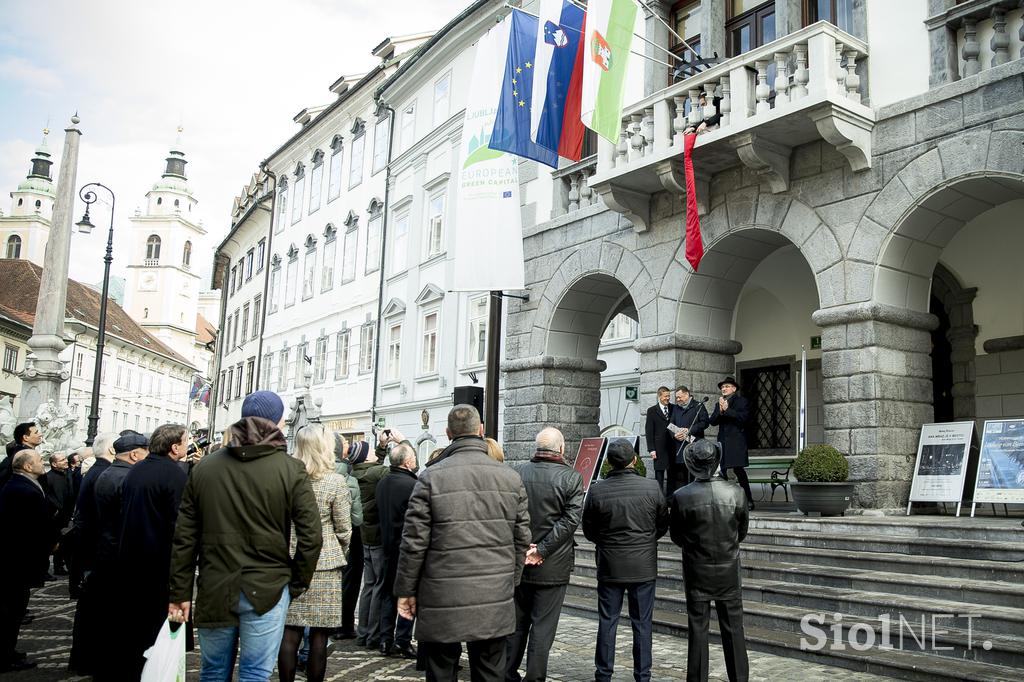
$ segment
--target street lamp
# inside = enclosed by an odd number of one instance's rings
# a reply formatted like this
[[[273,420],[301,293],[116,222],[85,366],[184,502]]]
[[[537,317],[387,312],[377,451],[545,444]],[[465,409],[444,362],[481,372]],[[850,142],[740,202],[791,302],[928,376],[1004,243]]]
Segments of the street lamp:
[[[110,213],[110,224],[104,259],[104,276],[102,286],[96,355],[88,421],[86,446],[92,446],[98,431],[100,386],[104,348],[110,271],[112,260],[112,248],[115,196],[111,189],[100,183],[89,183],[81,188],[79,195],[86,205],[85,213],[82,218],[76,225],[79,231],[84,234],[90,234],[94,227],[90,219],[90,207],[99,199],[91,187],[101,188],[107,191],[111,196]]]

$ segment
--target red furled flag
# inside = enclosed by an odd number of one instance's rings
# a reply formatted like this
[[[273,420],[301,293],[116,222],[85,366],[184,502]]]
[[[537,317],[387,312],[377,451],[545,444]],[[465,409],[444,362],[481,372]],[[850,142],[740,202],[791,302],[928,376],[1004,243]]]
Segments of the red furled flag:
[[[686,194],[685,256],[695,272],[698,270],[699,263],[703,256],[704,251],[700,229],[692,156],[692,150],[697,138],[697,134],[689,134],[684,136],[684,163]]]
[[[559,145],[558,154],[563,157],[575,161],[581,160],[584,137],[586,129],[581,120],[583,67],[583,60],[585,52],[585,41],[581,37],[578,47],[574,66],[568,89],[563,120],[563,130]]]

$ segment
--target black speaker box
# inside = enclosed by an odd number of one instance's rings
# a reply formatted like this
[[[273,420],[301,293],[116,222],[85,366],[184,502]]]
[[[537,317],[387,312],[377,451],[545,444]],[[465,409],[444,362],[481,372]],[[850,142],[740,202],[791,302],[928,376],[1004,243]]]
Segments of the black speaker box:
[[[476,407],[482,420],[484,413],[484,393],[483,388],[475,385],[469,385],[467,386],[456,386],[453,391],[453,405],[468,404]]]

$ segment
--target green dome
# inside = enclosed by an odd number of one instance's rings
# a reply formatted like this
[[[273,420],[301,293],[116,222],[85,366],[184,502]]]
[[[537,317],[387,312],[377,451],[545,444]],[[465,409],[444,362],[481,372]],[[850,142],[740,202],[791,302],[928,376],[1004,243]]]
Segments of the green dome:
[[[43,178],[35,177],[28,177],[18,185],[17,192],[31,192],[45,195],[51,198],[55,197],[52,181]]]

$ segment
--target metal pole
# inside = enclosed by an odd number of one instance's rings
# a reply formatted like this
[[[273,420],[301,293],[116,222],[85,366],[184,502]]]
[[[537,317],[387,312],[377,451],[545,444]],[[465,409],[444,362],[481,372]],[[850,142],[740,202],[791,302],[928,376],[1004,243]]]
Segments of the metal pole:
[[[503,296],[501,291],[493,290],[490,293],[489,319],[487,333],[487,372],[484,399],[485,412],[484,417],[485,435],[498,441],[498,398],[500,374],[500,356],[502,333],[502,316]]]
[[[95,363],[92,389],[91,394],[86,446],[92,446],[98,431],[100,386],[102,371],[103,356],[105,344],[107,309],[110,273],[112,258],[112,246],[114,223],[115,196],[112,190],[104,185],[97,183],[89,183],[82,188],[80,195],[87,207],[86,214],[89,206],[98,200],[94,191],[86,191],[89,186],[101,187],[111,194],[110,223],[104,261],[104,276],[102,288]]]

